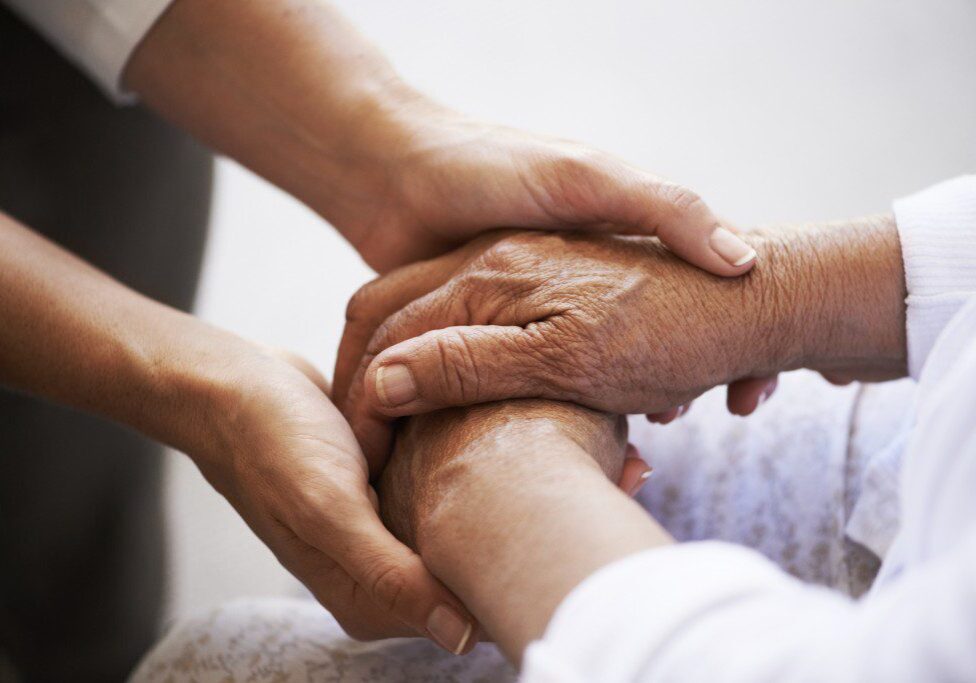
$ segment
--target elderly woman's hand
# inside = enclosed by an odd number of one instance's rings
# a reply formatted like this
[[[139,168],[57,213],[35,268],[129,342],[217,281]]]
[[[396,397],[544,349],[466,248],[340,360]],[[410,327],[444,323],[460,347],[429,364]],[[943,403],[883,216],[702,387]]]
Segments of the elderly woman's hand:
[[[441,630],[445,612],[473,624],[463,605],[427,570],[420,558],[391,535],[378,518],[376,496],[369,484],[366,462],[346,422],[328,398],[326,381],[301,357],[255,346],[224,334],[217,349],[192,369],[192,380],[168,381],[178,402],[186,405],[192,437],[181,443],[209,481],[224,496],[285,567],[301,581],[355,639],[413,636],[429,637],[451,652],[460,650],[452,631]],[[202,392],[207,399],[191,405],[190,397]]]
[[[390,418],[456,405],[466,405],[514,397],[538,397],[565,400],[616,413],[650,413],[683,404],[711,387],[748,377],[764,377],[789,368],[850,369],[871,377],[896,375],[904,370],[903,289],[897,234],[888,218],[804,228],[754,232],[749,238],[763,259],[759,267],[742,279],[712,277],[677,258],[653,239],[529,232],[494,234],[439,259],[405,268],[366,286],[351,303],[336,376],[337,398],[374,468],[380,466],[390,447]]]
[[[758,333],[756,327],[775,327],[777,319],[764,320],[759,298],[753,294],[758,278],[721,279],[687,265],[653,239],[524,232],[492,234],[444,257],[403,269],[364,288],[351,303],[337,371],[337,397],[345,402],[347,415],[368,456],[381,457],[389,448],[388,417],[514,397],[539,397],[574,401],[616,413],[655,412],[683,404],[712,386],[770,370],[773,364],[761,362],[789,352],[773,347],[776,336]]]

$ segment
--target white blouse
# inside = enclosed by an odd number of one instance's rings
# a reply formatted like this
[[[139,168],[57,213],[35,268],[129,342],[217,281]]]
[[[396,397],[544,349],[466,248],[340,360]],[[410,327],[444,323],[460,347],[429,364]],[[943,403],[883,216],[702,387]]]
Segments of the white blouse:
[[[123,70],[132,52],[172,0],[0,0],[21,16],[91,77],[113,99],[120,102],[130,99],[122,89],[120,81]]]

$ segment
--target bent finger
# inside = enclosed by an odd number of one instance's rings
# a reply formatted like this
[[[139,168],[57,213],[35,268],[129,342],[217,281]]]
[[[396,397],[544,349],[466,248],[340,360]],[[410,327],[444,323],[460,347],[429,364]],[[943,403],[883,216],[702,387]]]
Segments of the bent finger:
[[[346,309],[346,321],[339,347],[334,375],[335,385],[334,398],[341,409],[348,395],[349,389],[369,342],[377,328],[391,315],[413,301],[436,289],[449,277],[454,265],[449,255],[410,265],[396,270],[361,287],[350,300]]]
[[[626,456],[624,460],[623,467],[620,478],[618,482],[618,487],[629,496],[634,497],[643,487],[652,473],[653,469],[640,457],[636,448],[632,444],[628,444]]]
[[[334,558],[355,583],[353,591],[360,591],[383,612],[395,618],[411,629],[432,639],[445,649],[455,654],[467,653],[477,641],[477,623],[460,601],[436,578],[430,573],[420,557],[400,541],[383,525],[367,498],[363,498],[361,511],[351,519],[344,519],[340,527],[330,524],[308,525],[300,532],[308,543]]]
[[[727,392],[727,405],[729,412],[735,415],[746,416],[752,413],[770,397],[777,387],[777,378],[775,377],[747,378],[730,383]]]

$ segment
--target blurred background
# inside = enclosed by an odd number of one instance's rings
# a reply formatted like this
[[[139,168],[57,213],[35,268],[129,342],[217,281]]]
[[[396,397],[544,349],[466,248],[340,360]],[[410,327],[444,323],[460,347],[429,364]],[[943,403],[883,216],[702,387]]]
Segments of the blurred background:
[[[337,4],[387,53],[407,80],[449,105],[487,119],[585,141],[698,190],[719,214],[737,225],[835,218],[888,210],[892,200],[944,178],[976,170],[976,6],[972,0],[820,0],[814,3],[777,0],[494,0],[488,3],[471,0],[337,0]],[[206,319],[251,338],[297,351],[331,374],[347,298],[373,274],[330,227],[293,200],[231,162],[221,161],[199,313]],[[171,548],[169,616],[177,619],[237,596],[294,593],[300,589],[182,455],[168,455],[168,500]]]

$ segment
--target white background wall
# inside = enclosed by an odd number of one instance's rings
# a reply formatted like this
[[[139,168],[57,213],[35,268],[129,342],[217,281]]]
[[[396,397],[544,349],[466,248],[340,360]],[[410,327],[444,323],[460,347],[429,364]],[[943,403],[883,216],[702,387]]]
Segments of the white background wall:
[[[342,0],[338,3],[390,56],[407,79],[452,106],[489,119],[583,140],[697,189],[720,214],[739,224],[829,218],[887,210],[892,199],[945,177],[976,170],[976,3],[971,0],[670,0],[492,0]],[[345,300],[371,273],[329,227],[288,197],[229,162],[220,163],[214,221],[199,309],[202,317],[255,339],[292,348],[330,371],[340,333]],[[169,494],[172,545],[171,613],[178,617],[238,595],[293,592],[297,587],[182,456],[171,456]]]

